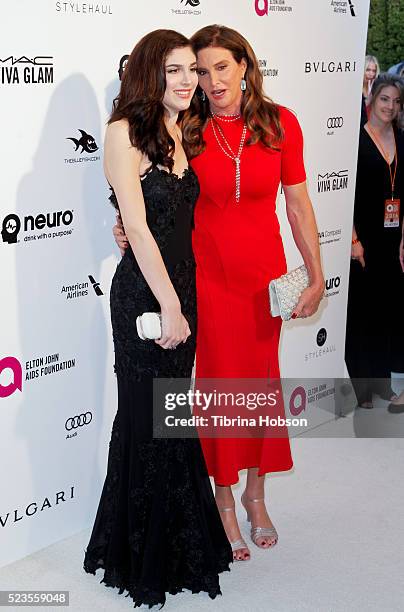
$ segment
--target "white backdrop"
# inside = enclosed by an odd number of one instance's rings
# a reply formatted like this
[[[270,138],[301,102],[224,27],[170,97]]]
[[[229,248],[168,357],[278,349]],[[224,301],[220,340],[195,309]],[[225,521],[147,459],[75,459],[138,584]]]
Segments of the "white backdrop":
[[[117,73],[120,57],[129,52],[143,33],[163,26],[189,34],[210,23],[222,23],[239,30],[251,41],[264,71],[267,94],[295,111],[303,128],[308,185],[317,216],[328,294],[315,318],[284,326],[281,350],[281,366],[283,377],[342,377],[351,227],[363,69],[369,1],[335,2],[328,0],[155,0],[111,0],[107,2],[61,2],[50,0],[16,0],[3,7],[0,28],[0,93],[1,122],[0,263],[1,308],[0,349],[0,566],[87,527],[93,522],[106,467],[106,456],[112,420],[117,407],[108,298],[110,283],[119,256],[111,235],[114,216],[102,170],[102,144],[106,120],[119,86]],[[285,217],[283,196],[279,194],[278,209],[289,267],[301,264]]]

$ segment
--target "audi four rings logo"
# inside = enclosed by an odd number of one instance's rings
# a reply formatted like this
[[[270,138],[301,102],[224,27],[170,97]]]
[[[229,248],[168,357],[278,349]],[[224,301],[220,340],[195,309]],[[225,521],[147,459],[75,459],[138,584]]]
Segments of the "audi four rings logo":
[[[344,122],[344,121],[343,117],[329,117],[327,121],[327,128],[329,129],[340,128],[343,126]]]
[[[87,425],[92,421],[92,413],[90,412],[85,412],[87,413],[83,414],[73,417],[68,418],[65,424],[65,428],[67,431],[71,431],[73,429],[77,429],[77,428],[82,426]]]

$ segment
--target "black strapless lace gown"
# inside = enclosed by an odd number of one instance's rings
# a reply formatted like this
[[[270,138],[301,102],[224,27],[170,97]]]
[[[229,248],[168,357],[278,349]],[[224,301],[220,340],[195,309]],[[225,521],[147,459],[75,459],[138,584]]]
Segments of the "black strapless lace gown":
[[[164,350],[152,341],[143,341],[138,338],[135,323],[136,317],[146,311],[159,311],[159,305],[144,279],[130,246],[118,265],[112,283],[110,299],[118,390],[118,409],[113,423],[109,452],[107,473],[91,537],[85,554],[84,571],[94,574],[99,567],[105,570],[102,582],[111,587],[119,587],[121,593],[127,589],[136,606],[163,604],[167,593],[175,594],[185,588],[195,592],[206,591],[212,599],[220,592],[218,573],[229,569],[232,555],[216,506],[200,445],[199,439],[152,439],[152,394],[154,377],[190,377],[195,353],[196,315],[195,265],[191,241],[193,210],[199,191],[198,181],[192,169],[186,170],[182,178],[154,167],[142,181],[148,224],[161,251],[166,267],[182,305],[182,311],[189,323],[192,334],[186,343],[173,350]]]

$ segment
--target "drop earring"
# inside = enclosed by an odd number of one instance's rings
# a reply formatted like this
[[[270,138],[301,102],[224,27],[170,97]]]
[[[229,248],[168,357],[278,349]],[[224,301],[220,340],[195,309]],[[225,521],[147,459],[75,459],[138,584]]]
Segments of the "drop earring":
[[[245,92],[247,88],[247,86],[245,78],[242,78],[241,80],[240,87],[242,92]]]
[[[202,101],[203,102],[207,101],[206,100],[206,95],[204,90],[202,90],[202,92],[200,96],[200,98]]]

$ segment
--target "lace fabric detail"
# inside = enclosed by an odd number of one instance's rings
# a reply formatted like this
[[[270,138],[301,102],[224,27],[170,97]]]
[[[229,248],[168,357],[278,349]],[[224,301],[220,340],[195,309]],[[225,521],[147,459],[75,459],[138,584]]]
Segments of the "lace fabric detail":
[[[191,234],[194,207],[199,191],[197,179],[192,170],[187,170],[181,178],[157,168],[151,170],[142,181],[148,225],[160,250],[171,280],[180,300],[182,311],[190,326],[191,336],[174,351],[164,350],[153,341],[142,341],[136,333],[136,317],[144,312],[159,311],[159,305],[143,276],[130,246],[118,265],[112,282],[110,299],[118,393],[118,410],[113,423],[109,449],[107,473],[90,541],[85,554],[84,570],[94,575],[99,567],[105,571],[102,581],[106,586],[119,588],[119,593],[127,591],[135,606],[165,604],[166,593],[175,594],[189,588],[194,593],[206,591],[212,599],[221,593],[218,574],[229,569],[232,555],[216,506],[201,449],[199,439],[161,439],[152,437],[153,393],[153,377],[190,378],[194,361],[196,332],[196,299],[195,262],[192,251]],[[109,199],[114,203],[114,192]]]

